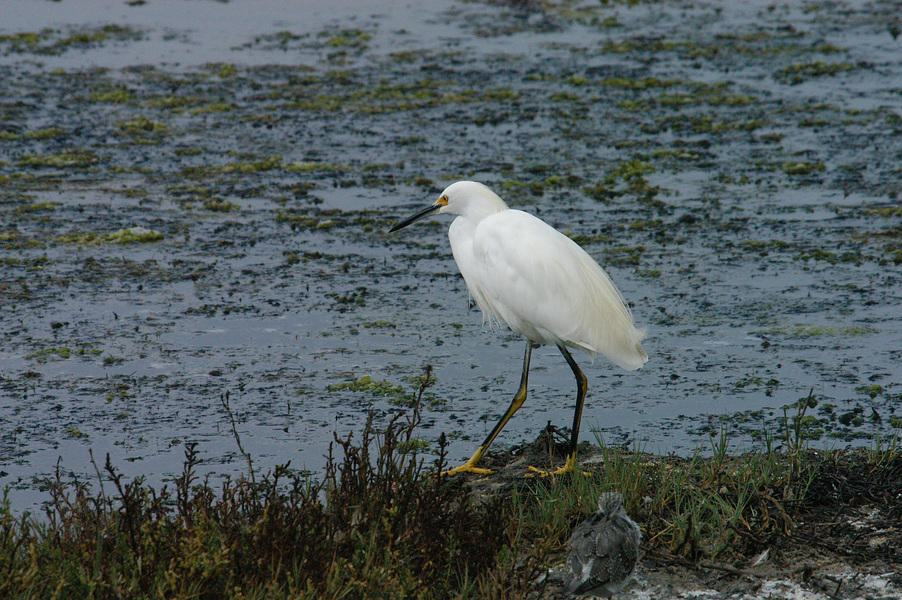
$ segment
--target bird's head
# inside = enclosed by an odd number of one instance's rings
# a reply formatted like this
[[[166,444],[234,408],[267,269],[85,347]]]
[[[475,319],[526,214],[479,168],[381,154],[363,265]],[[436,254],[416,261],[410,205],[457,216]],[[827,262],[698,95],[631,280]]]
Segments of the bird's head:
[[[614,514],[623,510],[622,501],[622,495],[617,492],[609,492],[601,494],[598,500],[598,512],[609,516]]]
[[[433,204],[403,219],[389,230],[393,232],[422,219],[435,214],[449,214],[460,215],[477,220],[481,219],[490,214],[499,212],[508,208],[504,201],[486,186],[480,183],[472,181],[458,181],[448,186]]]

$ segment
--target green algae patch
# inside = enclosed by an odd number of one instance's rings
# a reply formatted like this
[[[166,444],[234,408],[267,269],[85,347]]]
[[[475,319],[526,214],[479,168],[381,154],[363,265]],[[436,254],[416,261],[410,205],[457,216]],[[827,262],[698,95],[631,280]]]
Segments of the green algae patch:
[[[246,161],[231,163],[215,167],[215,169],[223,173],[252,173],[277,169],[281,167],[281,156],[274,155],[264,159],[253,161]]]
[[[126,41],[138,40],[143,38],[143,31],[129,26],[124,26],[113,24],[108,24],[96,29],[91,29],[86,31],[76,32],[56,42],[54,47],[61,50],[70,47],[76,47],[95,46],[111,40]]]
[[[376,380],[367,375],[353,381],[329,385],[327,389],[331,392],[340,391],[347,391],[366,394],[372,397],[385,399],[391,404],[399,406],[413,406],[416,402],[418,396],[403,386],[384,381]]]
[[[739,246],[746,250],[756,252],[766,257],[771,251],[785,251],[796,247],[796,245],[780,240],[748,240],[740,243]]]
[[[781,170],[788,175],[807,175],[819,171],[825,170],[825,166],[823,162],[790,161],[780,165]]]
[[[284,30],[271,34],[256,35],[252,43],[245,45],[248,47],[257,46],[267,49],[276,49],[284,51],[288,50],[291,45],[302,40],[310,37],[310,34],[296,34],[288,30]]]
[[[182,168],[181,172],[186,178],[199,179],[217,175],[249,175],[257,173],[282,169],[282,157],[277,155],[261,158],[251,154],[240,156],[248,159],[216,165],[208,165],[190,166]]]
[[[193,109],[190,111],[192,115],[198,115],[218,113],[228,112],[235,108],[232,103],[216,102],[203,105]]]
[[[32,353],[26,354],[25,358],[29,360],[35,360],[36,362],[43,363],[50,361],[63,360],[68,360],[72,353],[71,349],[68,347],[55,347],[53,348],[48,348]]]
[[[114,90],[99,91],[91,94],[90,99],[92,102],[103,103],[127,103],[134,100],[134,95],[129,89],[112,89]]]
[[[843,263],[860,265],[867,257],[859,251],[834,252],[818,248],[813,248],[802,253],[799,258],[805,261],[813,260],[826,262],[832,265]]]
[[[647,249],[643,246],[618,246],[610,248],[606,248],[603,250],[606,261],[602,264],[619,267],[637,267],[640,263],[643,255]]]
[[[209,211],[213,212],[228,213],[239,209],[240,208],[237,204],[218,198],[209,198],[203,201],[203,209]]]
[[[109,24],[98,28],[91,28],[72,32],[67,34],[50,28],[45,28],[38,32],[23,32],[14,34],[0,35],[0,48],[5,53],[30,53],[42,55],[60,55],[72,48],[84,48],[95,47],[111,41],[132,41],[141,39],[145,36],[140,29],[113,24]]]
[[[66,437],[72,439],[86,439],[90,437],[89,434],[85,433],[74,427],[69,426],[65,428],[64,432]]]
[[[688,150],[680,148],[662,148],[652,151],[652,157],[658,159],[672,159],[693,161],[701,158],[701,154]]]
[[[335,70],[326,73],[305,77],[277,87],[271,92],[270,97],[275,100],[284,99],[283,107],[304,111],[327,112],[341,112],[350,111],[366,115],[384,114],[453,105],[466,105],[479,103],[494,104],[505,109],[505,114],[509,113],[509,104],[521,98],[521,92],[507,85],[473,88],[451,80],[440,80],[424,78],[414,82],[401,82],[385,79],[374,82],[366,81],[346,71]],[[473,118],[476,123],[492,122],[495,116],[483,115]]]
[[[319,171],[328,172],[339,172],[353,170],[349,165],[327,163],[302,161],[289,164],[284,167],[286,171],[309,172]]]
[[[609,170],[603,181],[582,188],[582,192],[588,197],[600,202],[607,202],[625,195],[634,196],[641,202],[656,204],[661,203],[653,198],[661,191],[660,187],[650,185],[645,176],[655,172],[657,168],[652,164],[637,157],[623,162]]]
[[[392,405],[411,407],[417,404],[418,396],[430,407],[434,408],[444,405],[445,401],[435,397],[431,392],[424,392],[425,388],[432,386],[437,379],[430,372],[424,375],[415,377],[408,377],[404,379],[414,386],[413,392],[404,386],[385,381],[377,380],[368,375],[352,381],[334,384],[330,384],[327,389],[332,392],[341,391],[347,391],[366,394],[373,397],[386,399]]]
[[[376,380],[367,375],[353,381],[336,384],[332,384],[328,386],[328,391],[348,391],[359,392],[363,391],[371,393],[375,395],[385,396],[403,394],[404,390],[403,386],[396,385],[389,382]]]
[[[654,77],[648,77],[639,79],[622,77],[614,77],[603,79],[600,83],[604,86],[632,90],[644,90],[654,88],[666,88],[681,84],[680,80],[673,79],[669,80],[664,80]]]
[[[640,180],[643,176],[654,172],[655,168],[653,164],[637,159],[633,159],[622,163],[613,169],[606,175],[605,182],[609,184],[615,183],[619,180],[628,181]]]
[[[902,216],[902,206],[896,205],[889,206],[875,206],[865,209],[865,214],[877,216],[885,218],[893,218]]]
[[[0,35],[0,46],[4,47],[6,53],[13,52],[17,53],[34,52],[39,52],[42,43],[50,39],[55,34],[52,29],[46,28],[38,32],[22,32],[14,34],[8,34]]]
[[[346,29],[335,33],[324,32],[320,34],[320,38],[326,38],[323,45],[335,48],[347,48],[364,49],[369,41],[372,37],[372,35],[360,29]]]
[[[848,338],[868,336],[876,334],[878,330],[872,327],[855,325],[849,326],[833,326],[802,324],[796,324],[768,329],[768,333],[777,334],[783,334],[799,338],[816,338],[827,337]]]
[[[293,230],[301,229],[312,230],[327,230],[331,228],[336,224],[334,220],[327,218],[321,218],[299,213],[292,209],[284,211],[278,210],[276,214],[276,223],[288,223]]]
[[[664,227],[664,222],[660,219],[653,219],[649,220],[638,220],[631,223],[629,229],[635,231],[640,231],[660,229]]]
[[[713,107],[737,107],[748,106],[757,100],[753,95],[729,92],[727,83],[708,84],[676,81],[663,81],[652,78],[644,80],[632,80],[621,78],[606,80],[608,86],[612,87],[637,91],[648,89],[655,87],[667,88],[678,85],[685,87],[687,91],[673,91],[669,93],[663,93],[656,97],[647,96],[642,98],[635,98],[623,100],[617,103],[618,107],[629,112],[638,112],[651,110],[660,107],[672,109],[705,105]]]
[[[64,244],[87,245],[114,244],[137,244],[158,242],[164,239],[164,234],[141,226],[121,229],[114,232],[103,234],[91,232],[68,234],[58,237],[56,241]]]
[[[59,138],[65,136],[68,132],[58,127],[51,127],[47,128],[29,131],[24,134],[23,138],[34,140],[43,140]]]
[[[99,162],[99,157],[94,153],[88,150],[80,149],[73,149],[47,155],[36,155],[30,154],[22,156],[17,163],[22,166],[66,168],[89,167]]]
[[[826,75],[833,76],[838,73],[852,70],[856,67],[849,62],[827,63],[821,61],[809,62],[811,63],[796,64],[780,69],[776,74],[776,79],[785,83],[795,84],[799,84],[809,79]]]
[[[25,355],[26,360],[33,360],[42,364],[48,362],[55,361],[68,360],[73,357],[95,357],[100,355],[103,351],[90,344],[82,344],[75,348],[67,346],[50,347],[31,353]]]
[[[177,112],[189,106],[197,106],[205,103],[204,98],[186,95],[163,95],[150,98],[146,102],[149,107],[154,108],[169,109]]]
[[[49,201],[43,202],[36,202],[16,207],[12,213],[19,215],[34,213],[51,212],[61,205],[61,202]]]
[[[167,130],[167,126],[163,123],[157,122],[142,116],[124,121],[117,124],[120,130],[126,133],[131,134],[159,133]]]
[[[142,227],[133,227],[118,230],[105,236],[106,241],[117,244],[150,243],[160,241],[165,238],[162,233]]]
[[[206,65],[215,75],[221,79],[227,79],[235,76],[238,72],[238,67],[232,64],[215,63],[215,64]]]
[[[373,35],[360,29],[351,28],[334,31],[322,31],[318,36],[318,44],[312,45],[326,51],[326,61],[335,64],[345,64],[348,58],[362,55],[368,48],[369,42]]]

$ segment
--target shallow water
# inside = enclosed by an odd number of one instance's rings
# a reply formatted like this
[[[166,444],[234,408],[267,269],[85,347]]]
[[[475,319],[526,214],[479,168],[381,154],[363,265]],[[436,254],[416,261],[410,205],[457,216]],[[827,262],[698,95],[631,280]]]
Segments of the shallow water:
[[[589,5],[536,11],[449,1],[378,5],[269,2],[251,11],[241,3],[111,4],[86,11],[72,3],[25,3],[0,30],[0,243],[3,346],[0,350],[0,485],[10,486],[14,506],[26,509],[42,499],[32,479],[51,473],[58,460],[65,472],[91,477],[90,449],[99,463],[107,451],[125,472],[161,482],[179,471],[185,442],[197,442],[209,472],[238,474],[246,470],[220,397],[226,393],[244,447],[261,469],[291,460],[293,468],[321,471],[332,435],[359,432],[369,407],[384,421],[412,391],[427,362],[436,370],[421,437],[433,446],[441,431],[450,435],[452,461],[465,458],[496,421],[517,384],[523,341],[483,325],[453,264],[442,218],[390,235],[386,229],[458,178],[482,179],[515,206],[534,213],[576,238],[601,262],[632,304],[637,324],[648,329],[650,362],[635,374],[579,358],[591,380],[582,438],[637,442],[650,451],[690,453],[726,428],[739,448],[754,448],[765,431],[777,435],[786,406],[812,393],[819,403],[804,423],[819,445],[869,444],[898,430],[902,376],[900,356],[902,103],[899,46],[879,5],[794,3]],[[555,348],[535,351],[529,399],[498,440],[506,445],[532,439],[545,424],[570,425],[574,389],[571,374]],[[160,232],[164,238],[115,244],[114,231],[138,226]],[[343,385],[368,376],[384,395]]]

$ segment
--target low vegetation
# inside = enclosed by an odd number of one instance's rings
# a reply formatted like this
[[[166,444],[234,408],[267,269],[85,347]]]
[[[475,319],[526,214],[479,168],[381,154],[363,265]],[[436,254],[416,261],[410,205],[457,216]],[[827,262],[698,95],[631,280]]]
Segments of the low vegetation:
[[[225,481],[218,490],[195,473],[200,460],[192,444],[186,447],[184,469],[171,488],[153,489],[140,478],[127,483],[108,458],[95,487],[57,477],[45,483],[50,494],[43,517],[15,516],[7,499],[0,503],[0,598],[536,598],[549,597],[555,585],[541,575],[560,562],[572,527],[592,511],[600,491],[614,489],[623,492],[627,509],[643,528],[643,552],[668,565],[701,565],[718,560],[722,571],[736,573],[759,552],[786,549],[795,535],[811,535],[812,524],[836,520],[838,511],[868,505],[898,521],[901,461],[897,436],[890,444],[855,453],[813,453],[806,448],[803,419],[809,399],[802,399],[762,451],[730,456],[726,434],[713,439],[709,457],[665,458],[601,445],[599,467],[590,475],[542,479],[508,477],[504,468],[494,477],[494,491],[477,480],[438,475],[446,467],[443,437],[437,457],[418,455],[415,435],[420,421],[419,404],[396,414],[384,428],[376,428],[372,415],[358,440],[336,438],[337,451],[320,480],[307,479],[283,465],[258,478],[247,453],[249,477]],[[884,548],[862,542],[862,552],[896,561],[891,539]],[[426,373],[417,392],[420,399],[433,380]],[[818,521],[818,511],[830,516]]]

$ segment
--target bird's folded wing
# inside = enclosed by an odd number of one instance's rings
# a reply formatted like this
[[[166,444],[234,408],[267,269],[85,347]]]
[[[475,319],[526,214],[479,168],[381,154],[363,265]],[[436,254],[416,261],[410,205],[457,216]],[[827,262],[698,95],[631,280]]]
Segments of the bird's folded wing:
[[[493,317],[503,319],[514,330],[536,341],[547,343],[565,343],[591,353],[602,353],[621,366],[633,369],[642,365],[647,358],[639,343],[644,335],[633,326],[632,317],[620,293],[598,264],[581,248],[571,240],[542,221],[524,212],[511,210],[487,217],[476,228],[473,240],[473,258],[478,270],[477,282]]]

